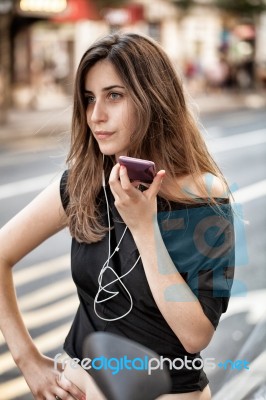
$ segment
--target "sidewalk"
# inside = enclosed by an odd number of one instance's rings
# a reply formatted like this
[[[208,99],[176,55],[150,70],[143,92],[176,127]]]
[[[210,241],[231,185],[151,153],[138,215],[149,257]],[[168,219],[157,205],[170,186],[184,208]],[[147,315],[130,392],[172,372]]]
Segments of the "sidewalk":
[[[68,106],[63,106],[52,109],[38,110],[9,110],[8,124],[0,126],[0,147],[6,146],[23,141],[40,139],[48,141],[51,143],[57,142],[59,138],[66,136],[70,132],[72,108],[71,104]],[[218,113],[224,111],[243,109],[247,109],[266,108],[266,92],[256,92],[241,94],[227,92],[215,93],[192,96],[191,99],[192,105],[196,112],[201,116],[210,113]]]
[[[51,141],[51,143],[58,141],[59,137],[66,136],[70,132],[72,111],[72,106],[57,107],[52,109],[36,110],[20,110],[10,109],[8,115],[8,122],[4,125],[0,125],[0,147],[11,144],[16,142],[27,141],[42,140]]]
[[[229,91],[225,91],[218,93],[202,94],[194,96],[196,107],[201,115],[212,113],[216,113],[230,111],[235,111],[239,109],[253,109],[266,108],[266,90],[262,91],[252,91],[243,93],[239,92]]]

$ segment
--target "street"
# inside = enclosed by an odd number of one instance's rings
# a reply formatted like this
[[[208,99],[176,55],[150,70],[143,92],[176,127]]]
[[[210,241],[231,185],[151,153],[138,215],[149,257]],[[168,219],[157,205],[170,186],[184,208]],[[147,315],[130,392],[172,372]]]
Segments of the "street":
[[[207,357],[220,357],[219,362],[230,357],[236,357],[251,331],[264,314],[266,294],[266,235],[265,231],[266,221],[266,176],[266,118],[265,109],[243,110],[229,112],[205,114],[201,117],[203,134],[214,157],[227,179],[237,204],[237,210],[243,218],[239,218],[236,239],[239,248],[236,259],[235,283],[233,289],[233,295],[228,312],[224,317],[209,348],[202,353]],[[53,357],[62,350],[62,346],[78,304],[75,287],[71,279],[69,254],[71,241],[67,229],[51,238],[15,266],[14,278],[20,305],[27,325],[39,349],[49,357]],[[64,163],[66,150],[62,144],[50,146],[48,140],[22,147],[15,144],[0,150],[0,222],[1,226],[38,194],[53,179],[60,176],[65,167]],[[27,400],[32,399],[27,386],[15,365],[0,333],[0,400]],[[212,389],[214,394],[220,390],[225,374],[217,369],[208,373]],[[252,314],[248,321],[244,318],[248,312]]]

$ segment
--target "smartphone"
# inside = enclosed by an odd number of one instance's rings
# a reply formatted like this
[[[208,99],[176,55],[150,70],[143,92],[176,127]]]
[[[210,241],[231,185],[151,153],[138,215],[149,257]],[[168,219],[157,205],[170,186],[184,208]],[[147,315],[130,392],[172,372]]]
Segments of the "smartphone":
[[[124,156],[120,156],[118,159],[119,164],[125,166],[127,169],[128,176],[131,181],[139,181],[145,183],[152,183],[153,180],[156,174],[155,167],[155,163],[151,161],[135,158]]]

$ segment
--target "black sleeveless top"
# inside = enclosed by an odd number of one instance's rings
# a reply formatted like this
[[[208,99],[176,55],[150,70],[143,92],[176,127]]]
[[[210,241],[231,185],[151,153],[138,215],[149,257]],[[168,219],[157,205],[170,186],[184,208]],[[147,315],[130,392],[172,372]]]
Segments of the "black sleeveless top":
[[[234,269],[234,235],[232,209],[227,199],[222,199],[218,207],[202,201],[192,205],[170,202],[171,210],[168,203],[158,196],[158,221],[163,240],[174,264],[198,299],[205,314],[216,329],[222,313],[226,311],[230,295]],[[108,256],[108,234],[99,242],[90,244],[77,242],[73,237],[71,252],[71,267],[73,279],[76,285],[80,303],[70,330],[64,344],[64,349],[69,357],[83,359],[82,351],[84,340],[90,333],[97,331],[107,331],[134,340],[171,360],[179,358],[192,361],[200,357],[199,353],[193,354],[187,353],[179,340],[165,321],[154,300],[146,278],[141,259],[131,272],[121,280],[132,296],[133,306],[130,312],[123,318],[113,321],[106,321],[99,318],[94,311],[94,299],[98,290],[98,279],[100,271]],[[199,367],[189,369],[185,368],[169,370],[172,380],[172,393],[182,393],[203,390],[208,382],[205,372]],[[128,293],[117,279],[112,285],[108,286],[108,290],[117,292],[117,295],[107,301],[97,304],[96,312],[106,319],[114,319],[127,313],[131,305]],[[124,275],[136,262],[139,254],[131,234],[128,229],[120,245],[120,249],[111,259],[109,263],[118,276]],[[117,245],[125,229],[125,225],[114,205],[114,199],[108,185],[106,188],[110,210],[111,226],[111,254]],[[60,189],[62,204],[66,209],[69,199],[66,189],[67,170],[61,178]],[[108,226],[105,199],[103,189],[100,190],[99,201],[104,223]],[[108,269],[103,276],[102,286],[115,280],[115,274]],[[169,307],[174,299],[169,298]]]

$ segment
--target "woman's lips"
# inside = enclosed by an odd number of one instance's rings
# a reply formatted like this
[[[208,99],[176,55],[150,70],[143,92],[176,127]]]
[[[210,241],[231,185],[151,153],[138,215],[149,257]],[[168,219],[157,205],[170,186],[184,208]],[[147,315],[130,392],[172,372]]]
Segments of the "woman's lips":
[[[98,139],[107,139],[111,136],[112,136],[114,132],[104,131],[95,131],[95,134]]]

